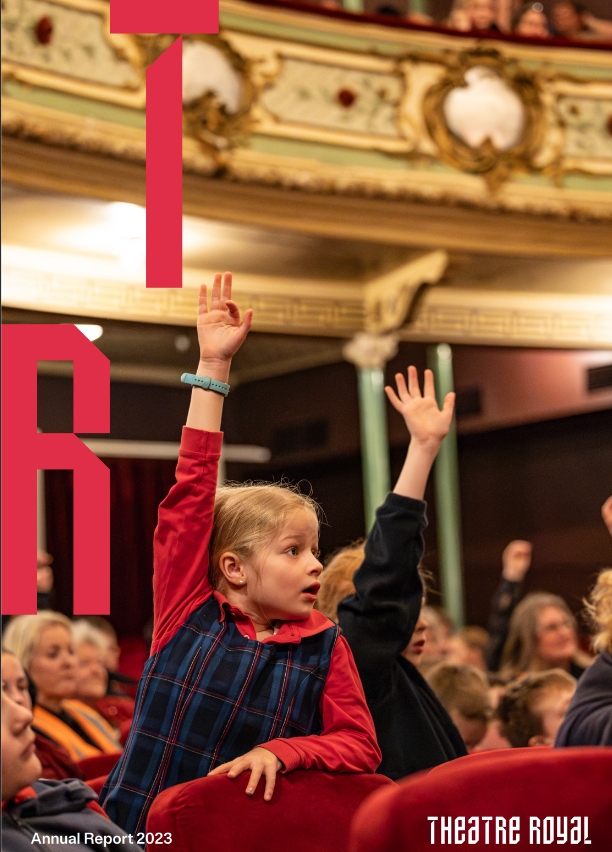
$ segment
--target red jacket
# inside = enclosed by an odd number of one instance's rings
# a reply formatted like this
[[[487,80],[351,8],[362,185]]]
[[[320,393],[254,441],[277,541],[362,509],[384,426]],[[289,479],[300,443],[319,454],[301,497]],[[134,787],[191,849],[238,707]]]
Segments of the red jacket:
[[[177,471],[177,483],[160,507],[154,552],[154,628],[151,655],[168,642],[191,614],[213,595],[219,603],[220,619],[230,618],[240,625],[241,632],[256,641],[256,634],[251,619],[210,586],[208,575],[208,545],[211,533],[218,464],[223,433],[211,433],[184,427]],[[320,707],[323,729],[320,735],[271,740],[263,745],[280,759],[288,771],[300,768],[311,768],[336,772],[375,772],[381,758],[371,717],[351,652],[344,638],[340,636],[335,647]],[[330,621],[316,610],[306,620],[284,622],[277,633],[263,641],[270,643],[299,643],[302,637],[321,632],[329,627]]]

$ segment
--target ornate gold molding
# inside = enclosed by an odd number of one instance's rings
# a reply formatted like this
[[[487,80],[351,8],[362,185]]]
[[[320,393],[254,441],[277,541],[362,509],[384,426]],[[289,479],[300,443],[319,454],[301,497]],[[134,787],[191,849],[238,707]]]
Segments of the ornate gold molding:
[[[423,100],[422,107],[427,128],[438,149],[441,159],[464,172],[482,174],[490,188],[497,189],[514,171],[536,171],[535,158],[544,142],[547,127],[544,109],[535,75],[527,72],[514,62],[507,62],[498,51],[479,50],[458,54],[441,80],[427,91]],[[506,85],[507,91],[517,95],[524,112],[524,122],[519,141],[508,150],[498,150],[488,138],[477,147],[469,146],[450,130],[444,110],[445,101],[454,89],[466,89],[466,76],[472,69],[484,69]]]

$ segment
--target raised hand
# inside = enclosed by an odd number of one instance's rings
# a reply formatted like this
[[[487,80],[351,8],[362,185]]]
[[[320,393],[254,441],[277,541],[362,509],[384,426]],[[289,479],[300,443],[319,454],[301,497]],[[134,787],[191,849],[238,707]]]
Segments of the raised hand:
[[[502,563],[503,567],[502,574],[503,578],[509,581],[518,582],[522,581],[531,565],[532,545],[530,542],[522,540],[513,540],[505,548],[502,555]]]
[[[252,310],[247,310],[240,321],[240,312],[235,302],[231,300],[232,282],[232,274],[227,272],[222,275],[216,274],[213,281],[210,308],[207,303],[207,287],[203,284],[200,289],[198,310],[197,329],[200,352],[200,361],[205,363],[229,361],[245,340],[252,322]]]
[[[417,370],[412,365],[408,369],[408,385],[400,372],[395,375],[397,393],[389,386],[385,387],[385,391],[392,405],[402,416],[411,435],[412,441],[437,448],[449,431],[452,419],[455,397],[455,393],[447,393],[440,411],[435,395],[434,377],[431,370],[425,370],[424,379],[424,394],[420,389]]]
[[[246,792],[249,795],[253,795],[263,774],[265,781],[264,800],[269,801],[273,794],[277,772],[284,767],[281,761],[270,751],[262,747],[257,747],[244,755],[217,767],[208,774],[211,775],[227,774],[229,778],[234,778],[246,770],[251,770]]]

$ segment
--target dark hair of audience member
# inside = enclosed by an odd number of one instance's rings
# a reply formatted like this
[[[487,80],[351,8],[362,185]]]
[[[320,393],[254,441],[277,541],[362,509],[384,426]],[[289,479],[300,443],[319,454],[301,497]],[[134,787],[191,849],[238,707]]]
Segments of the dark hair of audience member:
[[[500,732],[511,744],[514,748],[525,747],[532,745],[551,745],[562,720],[570,698],[576,687],[576,680],[566,672],[560,669],[552,669],[548,671],[531,673],[509,684],[500,698],[496,712],[500,722]],[[557,717],[551,722],[545,720],[543,703],[555,693],[565,693],[567,697],[567,704],[560,695],[561,702],[565,707],[552,707],[549,712]]]

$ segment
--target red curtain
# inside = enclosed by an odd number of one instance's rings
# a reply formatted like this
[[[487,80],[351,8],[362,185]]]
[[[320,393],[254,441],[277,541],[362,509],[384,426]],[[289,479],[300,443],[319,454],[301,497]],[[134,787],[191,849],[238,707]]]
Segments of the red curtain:
[[[111,613],[108,617],[120,637],[141,635],[144,627],[152,616],[152,550],[153,534],[157,521],[157,508],[173,484],[176,460],[105,458],[104,462],[111,470]],[[72,471],[52,470],[45,472],[46,514],[47,528],[47,549],[54,557],[53,565],[55,586],[51,603],[54,609],[72,616],[73,572],[73,516]]]

